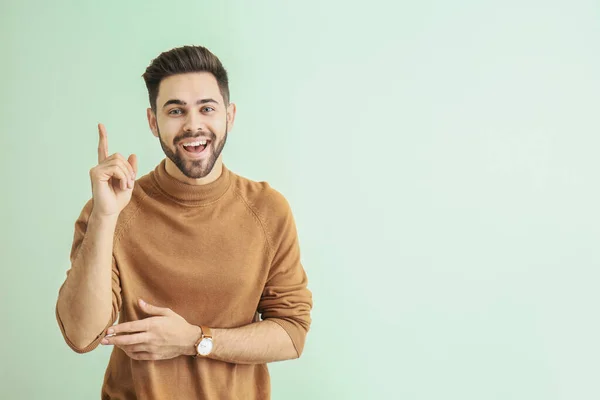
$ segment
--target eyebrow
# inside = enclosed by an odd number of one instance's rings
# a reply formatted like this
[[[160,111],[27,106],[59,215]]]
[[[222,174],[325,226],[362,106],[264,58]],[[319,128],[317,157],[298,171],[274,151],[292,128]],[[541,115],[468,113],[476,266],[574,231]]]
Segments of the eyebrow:
[[[163,105],[163,109],[167,106],[171,104],[174,104],[184,106],[188,104],[185,101],[177,99],[170,99]],[[201,99],[197,101],[196,100],[196,105],[199,105],[208,103],[212,103],[219,104],[218,101],[215,100],[211,98],[204,98],[206,99]]]

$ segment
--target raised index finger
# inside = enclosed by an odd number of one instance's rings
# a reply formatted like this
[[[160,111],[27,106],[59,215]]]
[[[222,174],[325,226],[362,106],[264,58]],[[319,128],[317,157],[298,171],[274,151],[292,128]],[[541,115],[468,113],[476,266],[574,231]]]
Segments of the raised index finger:
[[[99,135],[98,154],[98,162],[99,164],[103,161],[108,157],[108,146],[106,130],[103,124],[99,123],[101,124],[98,124]]]

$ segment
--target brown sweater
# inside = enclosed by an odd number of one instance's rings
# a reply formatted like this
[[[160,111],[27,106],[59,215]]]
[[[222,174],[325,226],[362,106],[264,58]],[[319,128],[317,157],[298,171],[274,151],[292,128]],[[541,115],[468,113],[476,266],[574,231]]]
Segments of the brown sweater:
[[[298,353],[302,352],[311,319],[312,296],[307,287],[307,278],[301,263],[295,223],[289,206],[284,197],[264,182],[254,182],[233,173],[224,166],[222,175],[211,184],[195,186],[183,184],[166,173],[164,159],[153,171],[137,180],[130,202],[120,214],[114,236],[112,296],[113,312],[107,328],[119,318],[119,323],[147,318],[136,304],[139,297],[157,306],[170,308],[192,324],[218,328],[233,328],[243,326],[259,320],[259,315],[281,325],[289,335]],[[244,365],[187,356],[158,361],[140,361],[131,359],[115,345],[106,371],[102,391],[102,399],[245,399],[270,399],[270,382],[266,364]],[[85,206],[76,223],[71,258],[73,262],[83,240],[93,204],[91,199]],[[86,348],[76,348],[66,335],[63,324],[57,311],[58,324],[67,343],[75,352],[84,353],[95,349],[104,336],[105,330]]]

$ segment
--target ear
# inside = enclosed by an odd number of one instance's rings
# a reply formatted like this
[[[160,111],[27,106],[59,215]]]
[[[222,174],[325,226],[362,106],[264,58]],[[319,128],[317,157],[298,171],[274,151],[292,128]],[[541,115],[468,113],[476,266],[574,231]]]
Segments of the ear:
[[[152,108],[147,108],[147,117],[150,129],[155,137],[156,137],[160,136],[158,134],[157,121],[155,113],[153,112]]]
[[[228,131],[231,131],[233,128],[235,119],[236,111],[236,106],[234,103],[230,103],[227,108],[227,117]]]

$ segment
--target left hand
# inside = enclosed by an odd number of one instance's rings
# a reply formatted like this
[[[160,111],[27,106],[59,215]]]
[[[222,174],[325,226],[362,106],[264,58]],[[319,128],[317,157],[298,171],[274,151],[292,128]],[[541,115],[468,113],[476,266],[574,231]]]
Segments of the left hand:
[[[182,317],[170,309],[153,306],[140,299],[139,304],[143,311],[152,317],[116,325],[106,330],[108,334],[115,334],[115,336],[104,338],[101,343],[105,345],[114,345],[119,347],[131,358],[137,360],[159,360],[170,359],[182,355],[194,355],[194,344],[201,334],[200,328],[190,324]]]

